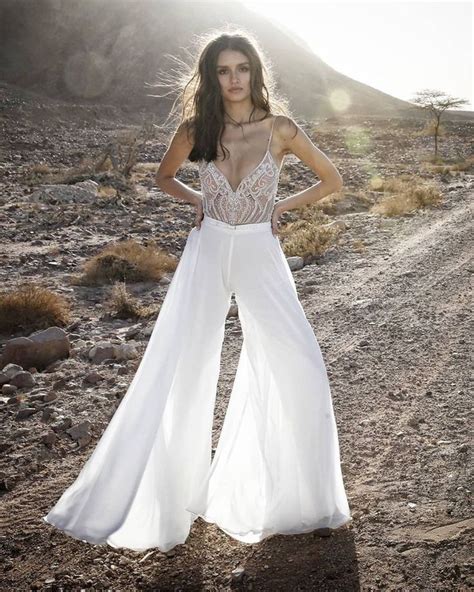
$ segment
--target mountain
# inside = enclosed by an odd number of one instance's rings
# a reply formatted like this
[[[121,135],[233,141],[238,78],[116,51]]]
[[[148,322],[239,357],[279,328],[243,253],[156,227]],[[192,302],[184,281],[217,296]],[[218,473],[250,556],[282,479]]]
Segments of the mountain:
[[[279,91],[287,98],[295,116],[310,120],[342,114],[393,116],[413,114],[410,104],[337,72],[313,53],[307,44],[292,32],[237,2],[206,2],[139,0],[4,0],[0,7],[0,76],[4,81],[57,98],[66,98],[76,101],[104,102],[163,111],[169,110],[169,99],[158,99],[148,95],[158,92],[163,93],[164,89],[151,89],[146,85],[156,81],[159,70],[168,71],[172,64],[165,54],[171,54],[182,59],[197,54],[193,44],[199,35],[210,33],[228,25],[237,25],[255,36],[272,65]]]

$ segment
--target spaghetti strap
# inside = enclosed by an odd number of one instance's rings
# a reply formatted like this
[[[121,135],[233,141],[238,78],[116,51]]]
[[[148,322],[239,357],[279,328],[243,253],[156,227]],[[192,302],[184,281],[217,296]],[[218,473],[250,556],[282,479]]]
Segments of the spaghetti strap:
[[[203,213],[211,218],[217,219],[232,225],[258,223],[271,221],[278,186],[280,169],[270,151],[275,121],[278,116],[274,115],[271,124],[271,130],[266,149],[258,164],[242,178],[236,188],[232,187],[228,179],[212,160],[208,162],[201,158],[199,172],[203,197]]]
[[[269,150],[271,143],[271,142],[273,135],[273,131],[275,122],[278,116],[276,115],[275,115],[272,123],[270,136],[269,139],[267,146],[267,151]]]

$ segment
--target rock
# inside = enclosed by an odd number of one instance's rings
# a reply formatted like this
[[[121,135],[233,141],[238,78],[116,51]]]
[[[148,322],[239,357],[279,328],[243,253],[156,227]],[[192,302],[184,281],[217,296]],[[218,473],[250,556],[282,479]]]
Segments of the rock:
[[[139,335],[141,329],[141,325],[140,324],[136,324],[129,327],[124,327],[118,330],[117,332],[119,336],[123,335],[123,337],[127,340],[132,339],[138,335]]]
[[[53,431],[49,431],[44,433],[41,436],[41,442],[47,445],[48,446],[53,446],[57,439],[57,434]]]
[[[105,341],[100,341],[91,348],[88,353],[88,357],[94,362],[99,364],[104,363],[114,364],[116,360],[127,360],[136,358],[139,354],[135,342],[129,343],[123,343],[119,345],[112,344],[111,342]]]
[[[89,430],[91,426],[91,422],[87,420],[75,425],[65,431],[71,436],[71,439],[78,441],[87,437],[90,436]]]
[[[51,427],[55,432],[59,432],[64,431],[71,427],[72,423],[72,419],[69,417],[66,418],[62,417],[60,422],[51,426]]]
[[[10,384],[15,386],[19,388],[30,387],[35,386],[36,382],[33,376],[30,372],[26,371],[22,371],[15,374],[13,378],[10,380]]]
[[[38,189],[33,192],[29,197],[30,201],[54,204],[73,203],[92,203],[96,201],[98,184],[92,180],[88,180],[74,184],[76,185],[58,184],[50,185],[46,184],[40,185]]]
[[[146,337],[150,337],[154,329],[155,323],[153,323],[148,325],[141,330],[141,334],[146,338]]]
[[[8,378],[5,382],[8,382],[8,379],[11,378],[17,373],[21,371],[23,371],[23,367],[17,364],[12,363],[8,363],[3,369],[2,371],[2,375],[4,375]]]
[[[238,567],[234,569],[233,569],[231,573],[232,580],[235,582],[241,581],[243,578],[245,574],[245,569],[242,567]]]
[[[52,362],[70,355],[70,345],[68,337],[64,330],[59,327],[51,327],[49,328],[32,334],[28,337],[22,337],[14,338],[6,342],[3,355],[1,361],[2,364],[14,363],[19,364],[23,367],[29,367],[33,366],[38,369],[43,369],[49,366]]]
[[[98,372],[94,371],[93,371],[89,373],[84,377],[84,382],[90,384],[95,384],[102,380],[103,378]]]
[[[88,353],[89,359],[94,363],[100,364],[102,362],[107,359],[115,359],[116,355],[116,347],[112,343],[105,341],[100,341],[91,348]]]
[[[228,318],[231,317],[237,317],[238,315],[238,305],[236,304],[232,304],[229,309],[227,316]]]
[[[303,257],[297,256],[287,257],[287,261],[291,271],[299,270],[300,269],[304,267],[304,261]]]
[[[16,415],[15,418],[17,420],[21,420],[26,418],[37,412],[39,410],[36,408],[30,407],[26,407],[24,408],[19,410]]]
[[[2,387],[2,394],[7,395],[11,395],[15,393],[18,389],[18,386],[11,384],[4,384]]]
[[[329,537],[331,534],[331,529],[329,528],[320,528],[313,531],[314,536],[325,537]]]
[[[134,343],[123,343],[116,348],[116,360],[129,360],[138,357],[138,352]]]
[[[45,407],[42,411],[42,418],[41,416],[42,421],[49,421],[57,412],[51,408],[49,407]]]
[[[85,190],[95,194],[96,195],[98,194],[99,184],[91,179],[88,179],[74,184],[74,187],[79,188],[85,189]]]

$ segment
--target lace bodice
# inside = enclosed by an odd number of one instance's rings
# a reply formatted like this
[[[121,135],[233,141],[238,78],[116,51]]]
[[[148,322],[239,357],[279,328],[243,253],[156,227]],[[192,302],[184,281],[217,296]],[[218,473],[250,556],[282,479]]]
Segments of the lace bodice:
[[[256,223],[271,221],[272,212],[278,187],[280,167],[278,167],[270,151],[271,142],[276,116],[274,116],[270,136],[264,156],[254,169],[244,177],[234,191],[226,177],[213,161],[207,162],[203,159],[199,161],[199,173],[203,198],[203,210],[206,215],[233,225]]]

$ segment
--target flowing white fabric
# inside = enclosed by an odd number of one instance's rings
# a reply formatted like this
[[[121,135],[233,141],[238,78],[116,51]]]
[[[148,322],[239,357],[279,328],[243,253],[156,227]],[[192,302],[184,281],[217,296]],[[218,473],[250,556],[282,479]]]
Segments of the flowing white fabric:
[[[298,299],[295,284],[278,237],[271,233],[271,222],[235,226],[204,216],[200,229],[192,228],[140,365],[123,399],[82,470],[43,520],[85,542],[139,550],[157,547],[164,552],[187,540],[193,521],[199,516],[218,525],[226,534],[245,543],[255,543],[275,533],[294,534],[324,527],[335,528],[351,520],[341,472],[338,439],[328,379],[319,345]],[[243,345],[224,423],[214,458],[211,454],[213,418],[224,329],[232,292],[236,296],[243,333]]]

